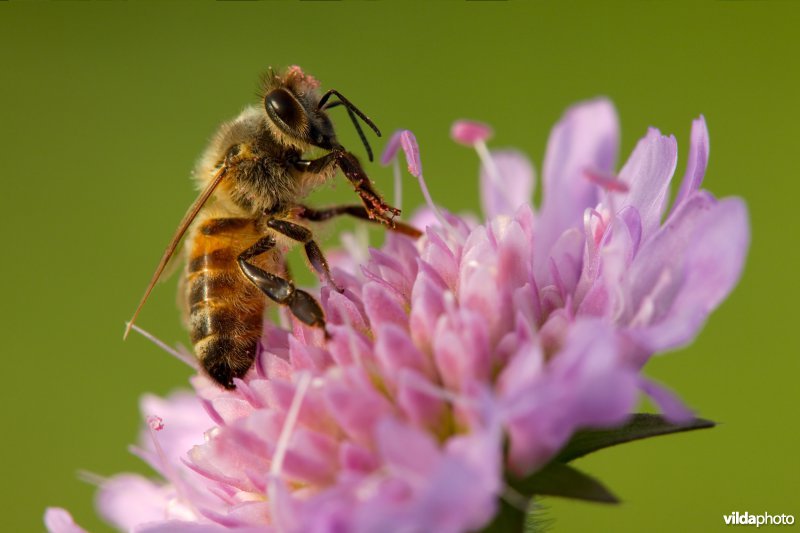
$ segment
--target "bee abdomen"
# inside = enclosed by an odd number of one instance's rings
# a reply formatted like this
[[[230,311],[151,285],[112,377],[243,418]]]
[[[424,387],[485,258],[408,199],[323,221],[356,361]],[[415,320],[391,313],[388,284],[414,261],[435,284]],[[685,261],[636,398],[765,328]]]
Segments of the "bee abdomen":
[[[253,337],[235,337],[221,334],[208,336],[195,343],[195,351],[199,360],[208,374],[217,382],[227,388],[234,388],[233,377],[242,378],[250,368],[255,358],[260,335]]]
[[[233,377],[243,377],[252,365],[262,333],[265,302],[264,296],[240,274],[235,254],[228,248],[209,249],[214,247],[207,239],[204,246],[198,246],[189,261],[187,276],[186,295],[190,310],[189,327],[197,358],[208,373],[215,381],[228,388],[233,388]]]

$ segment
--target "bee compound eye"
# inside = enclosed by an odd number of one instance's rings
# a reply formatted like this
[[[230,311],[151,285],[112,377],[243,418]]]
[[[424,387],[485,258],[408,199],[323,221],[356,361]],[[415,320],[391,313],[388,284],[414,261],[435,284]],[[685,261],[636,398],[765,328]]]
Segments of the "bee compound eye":
[[[272,91],[265,96],[265,106],[268,113],[274,120],[277,119],[286,127],[292,130],[296,130],[301,127],[303,120],[303,112],[297,100],[285,89],[280,88]]]

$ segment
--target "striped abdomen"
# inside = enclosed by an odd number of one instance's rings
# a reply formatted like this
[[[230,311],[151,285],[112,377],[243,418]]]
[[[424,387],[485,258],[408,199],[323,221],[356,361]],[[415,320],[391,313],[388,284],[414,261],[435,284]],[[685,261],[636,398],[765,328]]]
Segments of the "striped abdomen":
[[[189,310],[189,328],[196,355],[203,367],[212,378],[226,388],[233,388],[233,377],[243,377],[252,365],[255,358],[258,343],[262,335],[263,317],[266,301],[262,293],[246,279],[239,269],[237,258],[240,253],[259,238],[251,219],[208,219],[197,226],[188,249],[188,258],[185,287]]]

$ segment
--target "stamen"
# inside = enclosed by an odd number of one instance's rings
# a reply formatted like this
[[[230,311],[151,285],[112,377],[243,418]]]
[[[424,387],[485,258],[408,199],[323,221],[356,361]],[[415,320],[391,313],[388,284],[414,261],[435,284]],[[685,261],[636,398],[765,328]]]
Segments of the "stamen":
[[[303,372],[298,381],[296,390],[288,411],[276,445],[269,471],[270,479],[268,493],[272,516],[278,516],[278,511],[275,507],[278,499],[277,488],[277,483],[280,479],[283,463],[288,447],[290,439],[298,418],[301,405],[311,380],[311,374],[307,372]]]
[[[157,431],[161,431],[164,427],[163,419],[155,415],[147,415],[146,421],[150,437],[164,473],[164,477],[173,481],[176,493],[178,499],[188,507],[193,513],[198,513],[191,499],[187,496],[183,486],[183,481],[178,472],[172,466],[162,448],[156,434]]]
[[[402,209],[402,179],[400,169],[399,161],[395,157],[393,160],[394,194],[394,207],[397,207],[398,209]]]
[[[502,179],[498,168],[487,146],[486,142],[492,137],[493,133],[492,129],[488,125],[478,122],[464,120],[460,120],[453,123],[451,130],[451,137],[457,142],[463,145],[472,147],[478,155],[482,165],[494,187],[499,193],[505,201],[511,210],[519,204],[519,200],[512,197],[508,188],[503,186]]]
[[[591,182],[610,192],[619,192],[624,193],[629,191],[629,187],[628,184],[620,180],[616,175],[608,173],[603,173],[588,169],[584,169],[583,173],[586,178]]]
[[[349,256],[353,259],[356,264],[365,264],[369,258],[369,234],[364,224],[357,226],[353,232],[342,233],[340,239],[343,247]]]
[[[139,327],[138,325],[132,323],[131,329],[135,331],[174,357],[188,365],[195,370],[199,369],[196,359],[188,354],[182,353],[174,349],[153,335]]]
[[[418,178],[419,178],[422,173],[421,161],[420,156],[419,147],[415,137],[410,130],[403,130],[399,132],[400,144],[406,157],[408,172]]]
[[[151,415],[147,417],[146,421],[149,427],[154,431],[161,431],[164,427],[163,419],[160,417],[155,415]]]
[[[617,213],[615,205],[615,195],[611,193],[625,193],[629,191],[629,185],[622,181],[614,174],[601,172],[590,169],[584,169],[583,174],[589,181],[598,185],[605,191],[605,200],[604,204],[607,204],[607,211],[612,215]]]
[[[503,184],[498,168],[485,142],[481,140],[472,145],[478,154],[480,160],[495,188],[501,195],[511,209],[519,205],[520,199],[511,198],[510,189]]]
[[[102,486],[103,484],[107,482],[108,478],[99,475],[92,472],[87,471],[83,470],[79,470],[77,474],[78,479],[85,482],[98,487]]]
[[[398,130],[393,135],[384,151],[381,160],[382,164],[387,165],[390,160],[395,157],[401,147],[405,154],[409,173],[418,179],[419,185],[428,206],[434,214],[442,227],[455,231],[455,229],[443,216],[433,201],[423,176],[418,144],[414,135],[410,130]]]
[[[454,405],[468,406],[476,404],[474,400],[448,390],[424,379],[408,379],[409,374],[404,374],[402,378],[403,382],[411,388]]]
[[[484,142],[492,137],[493,131],[488,125],[479,122],[466,120],[459,120],[454,122],[451,128],[451,137],[457,142],[466,146],[473,146],[478,142]]]
[[[152,415],[148,415],[146,418],[146,422],[149,430],[149,434],[158,458],[160,460],[162,468],[169,469],[169,463],[157,438],[155,432],[163,429],[163,420],[159,417]]]

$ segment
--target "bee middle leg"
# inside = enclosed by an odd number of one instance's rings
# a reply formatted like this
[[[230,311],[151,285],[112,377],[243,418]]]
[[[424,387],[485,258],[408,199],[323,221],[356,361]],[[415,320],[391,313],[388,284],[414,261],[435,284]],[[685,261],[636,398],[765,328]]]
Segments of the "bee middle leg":
[[[295,288],[292,282],[262,269],[252,264],[249,260],[275,247],[276,242],[273,236],[265,236],[238,256],[237,261],[242,272],[250,281],[272,300],[279,304],[288,306],[294,316],[309,326],[325,328],[324,313],[314,297],[305,291]]]
[[[281,234],[304,245],[306,255],[310,263],[316,272],[325,278],[326,282],[340,292],[344,290],[336,284],[332,278],[328,263],[323,253],[317,243],[313,239],[313,234],[308,228],[282,219],[270,219],[267,223],[268,227]]]

